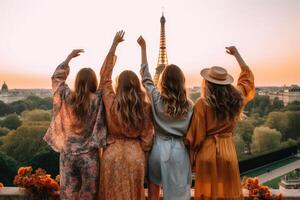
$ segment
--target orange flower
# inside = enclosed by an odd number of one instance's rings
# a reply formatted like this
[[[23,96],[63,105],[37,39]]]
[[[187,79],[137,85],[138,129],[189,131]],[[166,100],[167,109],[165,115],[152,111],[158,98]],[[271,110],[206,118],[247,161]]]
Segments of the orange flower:
[[[253,180],[253,182],[255,185],[259,185],[259,181],[257,177],[256,176]]]
[[[0,184],[0,189],[4,187],[4,185],[1,181]]]
[[[248,195],[249,197],[253,196],[253,191],[252,190],[248,190]]]
[[[254,197],[253,200],[259,200],[259,198],[258,197]]]
[[[18,175],[21,176],[25,175],[29,173],[31,173],[32,169],[31,165],[30,167],[20,167],[18,170]]]
[[[52,179],[50,174],[47,174],[45,170],[40,168],[36,170],[35,169],[35,173],[32,173],[32,167],[20,167],[17,174],[14,179],[14,184],[17,186],[26,188],[31,196],[39,200],[41,196],[45,196],[45,194],[48,198],[53,197],[52,200],[53,198],[58,195],[52,195],[54,194],[58,194],[59,186],[59,184],[55,181],[57,180]]]
[[[263,185],[259,188],[264,191],[269,191],[269,190],[268,186],[265,186]]]

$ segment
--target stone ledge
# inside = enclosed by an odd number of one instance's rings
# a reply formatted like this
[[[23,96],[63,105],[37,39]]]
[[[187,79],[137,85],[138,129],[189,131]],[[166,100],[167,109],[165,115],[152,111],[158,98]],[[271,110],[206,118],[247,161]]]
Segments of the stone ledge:
[[[27,194],[25,189],[16,187],[2,187],[4,188],[0,189],[0,200],[28,200]],[[300,198],[300,196],[296,196],[290,195],[292,196],[283,196],[283,199],[286,200],[299,200]],[[247,196],[247,190],[243,190],[244,195],[246,200],[248,199]],[[272,190],[272,193],[277,194],[281,191],[278,190]],[[191,195],[194,196],[194,189],[191,189]],[[162,192],[160,195],[161,197],[160,199],[162,200],[163,198]],[[146,197],[148,192],[147,189],[145,189]],[[192,196],[191,200],[195,199]]]

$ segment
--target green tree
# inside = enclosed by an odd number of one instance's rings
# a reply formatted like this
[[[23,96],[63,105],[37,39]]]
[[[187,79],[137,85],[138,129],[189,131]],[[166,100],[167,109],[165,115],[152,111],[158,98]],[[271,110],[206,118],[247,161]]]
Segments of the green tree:
[[[236,150],[238,157],[242,157],[240,156],[244,153],[245,147],[245,143],[243,139],[242,139],[240,135],[234,135],[233,139],[235,144]]]
[[[32,159],[35,154],[43,150],[47,145],[42,139],[48,127],[46,126],[33,126],[23,125],[16,130],[12,131],[6,136],[4,136],[3,141],[3,145],[0,146],[0,151],[4,152],[8,155],[12,157],[19,162],[24,163]]]
[[[0,138],[2,136],[6,136],[7,134],[10,130],[8,128],[4,127],[0,127]]]
[[[300,111],[288,111],[286,112],[288,119],[288,127],[285,135],[287,139],[288,138],[291,138],[296,139],[300,137],[299,131],[300,129]]]
[[[290,111],[300,111],[300,101],[294,101],[290,103],[285,107],[285,110]]]
[[[33,167],[33,169],[42,168],[44,169],[50,174],[54,177],[59,174],[59,153],[55,152],[51,149],[47,147],[42,151],[37,153],[30,162],[29,165]]]
[[[23,101],[27,104],[29,110],[37,109],[41,109],[50,110],[52,107],[52,98],[45,98],[43,99],[37,96],[29,96],[28,98]]]
[[[22,123],[18,115],[16,114],[10,114],[8,115],[7,115],[5,119],[1,121],[1,126],[6,127],[10,129],[17,129]]]
[[[53,106],[53,99],[50,97],[46,97],[48,98],[43,98],[39,107],[41,109],[47,110],[51,110]]]
[[[281,147],[284,148],[296,145],[297,143],[297,141],[293,139],[289,138],[287,138],[289,139],[285,141],[280,144]]]
[[[274,111],[278,111],[282,109],[283,107],[284,109],[284,102],[277,97],[275,97],[272,103],[272,110]]]
[[[23,111],[30,110],[38,109],[47,110],[51,110],[52,108],[52,98],[50,97],[45,98],[41,98],[37,96],[30,96],[25,99],[16,101],[9,104],[9,105],[12,110],[11,112],[14,112],[20,115]]]
[[[246,119],[250,121],[250,124],[251,122],[253,126],[256,127],[263,125],[265,121],[265,117],[266,116],[262,117],[257,113],[251,113],[251,115]]]
[[[256,95],[252,101],[248,103],[246,107],[245,106],[245,111],[252,113],[259,113],[260,116],[263,116],[269,113],[271,109],[271,104],[270,97],[268,96],[260,95]]]
[[[242,120],[238,122],[234,130],[234,134],[240,136],[241,138],[244,142],[246,147],[250,154],[251,154],[251,148],[252,138],[254,127],[250,120]]]
[[[288,118],[287,113],[283,112],[271,112],[267,117],[266,122],[265,120],[265,125],[273,129],[275,129],[279,131],[283,134],[283,137],[286,138],[285,135],[286,132],[288,128],[289,123],[289,119]]]
[[[20,100],[18,101],[12,102],[10,105],[11,107],[14,111],[16,113],[19,115],[24,111],[29,109],[28,106],[29,105],[25,103],[24,100]]]
[[[27,111],[22,114],[23,120],[22,126],[15,130],[9,132],[9,134],[5,136],[1,139],[3,143],[0,147],[0,151],[2,151],[16,160],[24,164],[28,163],[37,153],[45,149],[48,145],[42,139],[48,128],[50,123],[49,118],[50,113],[48,111],[40,110],[34,110],[32,111]]]
[[[14,177],[17,173],[18,166],[16,161],[11,157],[2,152],[0,152],[0,181],[6,186],[13,186],[13,181]]]
[[[39,106],[41,103],[42,99],[40,97],[36,96],[30,96],[26,98],[25,101],[28,105],[30,110],[34,109],[39,108]]]
[[[51,113],[49,111],[34,109],[36,110],[28,111],[24,111],[21,115],[22,119],[24,122],[33,121],[35,122],[40,121],[50,121],[51,119]]]
[[[13,109],[7,104],[2,101],[0,101],[0,116],[4,116],[8,114],[13,113]]]
[[[256,127],[254,130],[253,136],[252,139],[252,149],[257,152],[262,152],[280,147],[281,135],[281,133],[275,129],[272,129],[268,127],[260,126],[262,127]]]

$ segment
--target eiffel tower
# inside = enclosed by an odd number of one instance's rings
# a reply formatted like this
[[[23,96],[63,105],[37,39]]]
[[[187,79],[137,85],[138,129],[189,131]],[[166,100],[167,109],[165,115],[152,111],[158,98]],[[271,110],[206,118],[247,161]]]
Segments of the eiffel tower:
[[[164,16],[164,13],[162,13],[162,15],[160,19],[161,26],[160,35],[160,44],[159,51],[158,62],[156,70],[156,73],[154,77],[154,81],[156,84],[159,78],[159,75],[164,69],[168,64],[168,60],[167,56],[166,45],[165,26],[166,20]]]

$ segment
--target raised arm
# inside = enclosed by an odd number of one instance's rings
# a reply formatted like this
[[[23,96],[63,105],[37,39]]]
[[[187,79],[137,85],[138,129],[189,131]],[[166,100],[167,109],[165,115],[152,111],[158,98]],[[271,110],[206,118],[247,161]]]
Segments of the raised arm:
[[[140,72],[142,79],[143,86],[144,86],[147,91],[147,92],[151,99],[155,100],[158,99],[159,93],[156,88],[151,76],[148,65],[146,51],[146,43],[143,37],[141,36],[140,36],[137,41],[141,48],[141,67]]]
[[[85,51],[82,49],[74,49],[67,57],[56,69],[54,73],[51,78],[52,78],[52,87],[53,93],[56,93],[58,89],[64,85],[70,70],[69,66],[69,62],[74,58],[80,55],[80,53],[82,53]]]
[[[112,78],[111,80],[112,73],[116,60],[115,52],[118,45],[120,43],[125,40],[123,39],[125,32],[123,31],[118,31],[115,36],[111,47],[107,56],[102,66],[100,73],[100,87],[102,91],[103,95],[103,100],[106,107],[109,108],[112,102],[112,97],[116,96],[115,95],[112,84]]]
[[[248,66],[243,59],[235,46],[229,46],[231,47],[226,47],[226,52],[231,55],[233,55],[236,59],[241,69],[241,74],[240,72],[239,78],[237,83],[237,87],[239,91],[243,94],[244,100],[244,105],[254,98],[255,94],[254,76],[252,72]]]
[[[163,71],[165,67],[166,66],[162,64],[162,65],[157,66],[155,71],[155,75],[154,75],[153,79],[155,86],[157,86],[159,79],[160,75]]]
[[[235,46],[231,46],[229,47],[224,47],[226,48],[226,52],[231,55],[235,57],[241,69],[241,71],[248,70],[249,68],[248,66],[243,59]]]
[[[53,103],[53,114],[55,115],[60,110],[62,103],[63,99],[66,99],[67,95],[70,94],[70,90],[66,83],[65,82],[69,74],[70,69],[69,66],[69,62],[74,58],[78,56],[85,51],[82,50],[84,49],[74,49],[67,57],[56,69],[54,73],[51,78],[52,80]]]

